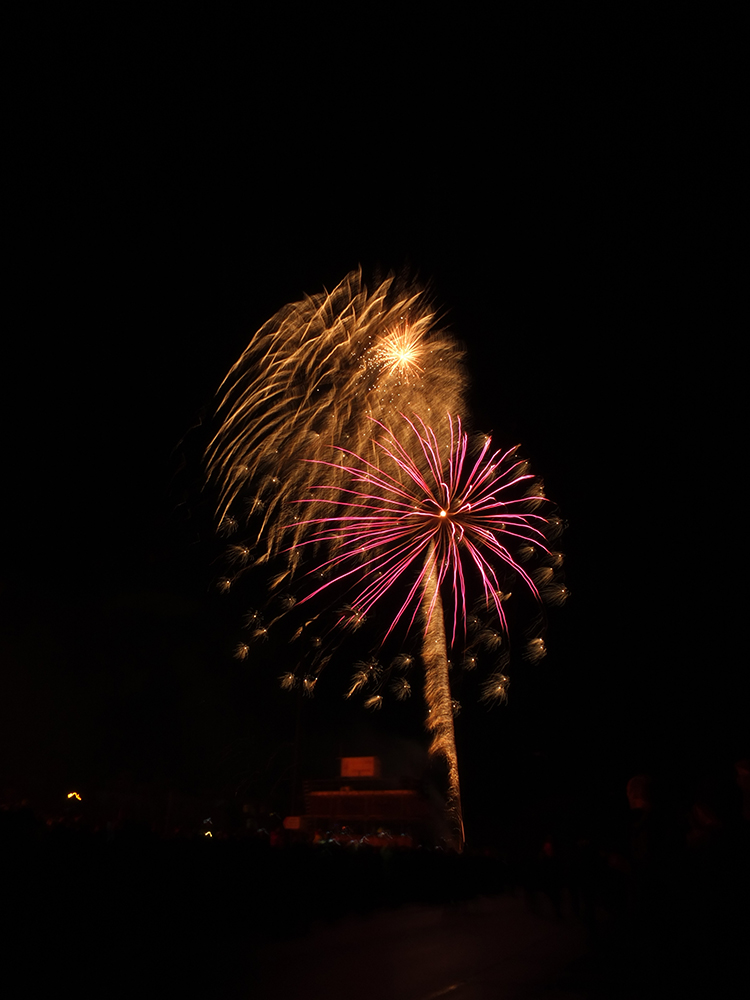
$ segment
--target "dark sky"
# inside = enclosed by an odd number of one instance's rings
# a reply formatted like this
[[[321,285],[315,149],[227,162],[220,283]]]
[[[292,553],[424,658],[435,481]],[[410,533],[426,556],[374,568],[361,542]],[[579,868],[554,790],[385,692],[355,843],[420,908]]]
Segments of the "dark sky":
[[[3,784],[13,788],[108,782],[123,775],[190,788],[267,781],[294,732],[294,711],[264,674],[230,658],[236,625],[211,588],[217,570],[197,460],[214,390],[257,328],[284,303],[333,285],[359,264],[366,273],[407,268],[430,282],[449,326],[467,345],[474,423],[509,445],[520,441],[570,525],[563,542],[571,602],[551,617],[550,656],[517,684],[507,709],[467,709],[459,744],[475,787],[520,756],[541,752],[577,770],[609,768],[614,780],[645,768],[750,754],[742,724],[748,691],[742,644],[743,586],[739,323],[730,306],[739,278],[739,231],[745,218],[739,183],[739,119],[733,103],[738,71],[725,24],[640,23],[632,12],[592,21],[567,12],[443,23],[426,14],[334,25],[288,16],[247,23],[46,22],[21,32],[15,63],[17,134],[13,149],[10,353],[6,355],[7,417],[2,720]],[[359,723],[333,694],[304,707],[308,776],[335,767],[334,754],[368,741],[339,735]],[[424,743],[417,716],[369,718],[371,744],[400,746],[401,764]]]

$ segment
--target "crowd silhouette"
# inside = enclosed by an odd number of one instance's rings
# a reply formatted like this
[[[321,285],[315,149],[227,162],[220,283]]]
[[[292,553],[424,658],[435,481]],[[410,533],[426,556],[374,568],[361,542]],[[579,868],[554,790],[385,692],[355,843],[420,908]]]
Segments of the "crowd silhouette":
[[[94,827],[73,812],[45,818],[26,803],[0,809],[0,825],[6,905],[16,945],[10,953],[25,958],[28,978],[61,966],[74,953],[99,980],[112,964],[134,968],[156,941],[172,977],[210,968],[214,959],[201,962],[198,956],[225,950],[229,940],[245,955],[264,940],[305,934],[314,923],[406,905],[455,905],[474,897],[512,894],[549,920],[575,921],[585,927],[589,943],[588,988],[592,997],[683,995],[740,996],[747,988],[744,960],[750,923],[750,760],[695,773],[686,781],[649,773],[633,775],[622,789],[620,810],[607,817],[558,804],[554,809],[534,796],[508,820],[501,839],[458,855],[439,845],[426,845],[384,830],[362,838],[349,831],[319,829],[311,838],[285,829],[277,816],[233,836],[203,827],[160,836],[146,824],[126,821]],[[43,966],[28,956],[45,955]]]

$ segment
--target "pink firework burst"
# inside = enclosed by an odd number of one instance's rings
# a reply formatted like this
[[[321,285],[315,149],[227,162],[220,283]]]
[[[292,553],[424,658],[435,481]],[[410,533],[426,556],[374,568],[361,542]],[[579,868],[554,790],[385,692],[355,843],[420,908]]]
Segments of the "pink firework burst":
[[[326,582],[303,599],[308,600],[335,583],[354,577],[356,594],[350,605],[354,614],[364,616],[397,585],[407,580],[408,594],[389,626],[386,638],[405,615],[412,626],[430,578],[438,580],[427,606],[423,607],[427,629],[441,590],[452,599],[452,643],[461,623],[466,624],[467,574],[478,574],[488,607],[494,606],[504,631],[506,624],[500,578],[510,571],[522,580],[537,599],[541,598],[535,583],[511,552],[534,546],[546,553],[545,530],[549,519],[530,511],[546,498],[527,495],[533,476],[527,472],[526,463],[516,457],[518,446],[507,451],[493,450],[488,436],[477,458],[470,455],[468,437],[458,417],[448,419],[449,439],[441,445],[435,433],[420,417],[410,419],[402,414],[403,426],[400,437],[382,422],[372,421],[383,433],[374,439],[375,461],[340,448],[345,457],[340,464],[317,461],[347,474],[350,487],[315,486],[316,498],[308,500],[320,511],[321,493],[332,493],[322,501],[331,505],[331,514],[306,521],[311,530],[303,545],[327,545],[332,555],[315,569],[328,575]]]

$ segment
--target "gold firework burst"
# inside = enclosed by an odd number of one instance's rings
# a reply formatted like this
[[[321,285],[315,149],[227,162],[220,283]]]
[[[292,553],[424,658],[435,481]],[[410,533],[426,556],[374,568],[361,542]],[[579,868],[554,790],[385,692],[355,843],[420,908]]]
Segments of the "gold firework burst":
[[[380,368],[386,379],[400,378],[406,382],[417,379],[423,374],[427,345],[420,330],[406,323],[388,332],[371,348],[372,360],[370,361]]]
[[[406,409],[439,427],[449,412],[460,411],[465,380],[462,347],[438,325],[438,317],[423,288],[398,282],[392,274],[371,291],[364,283],[360,271],[350,273],[332,292],[310,297],[284,307],[258,331],[221,386],[217,415],[221,423],[205,454],[209,477],[219,488],[218,516],[222,532],[238,526],[237,501],[246,500],[246,517],[254,517],[254,556],[261,561],[278,551],[291,519],[290,504],[307,494],[314,479],[319,484],[319,472],[309,461],[332,460],[334,445],[369,454],[373,418],[388,421]],[[305,531],[301,528],[290,535],[297,541]]]

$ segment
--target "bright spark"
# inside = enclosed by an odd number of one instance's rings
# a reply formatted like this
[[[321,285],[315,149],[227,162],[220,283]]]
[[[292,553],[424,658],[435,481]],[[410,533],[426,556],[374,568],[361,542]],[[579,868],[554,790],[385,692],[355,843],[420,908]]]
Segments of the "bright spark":
[[[423,339],[418,331],[406,325],[386,334],[381,341],[377,343],[373,351],[373,356],[376,363],[382,367],[384,374],[388,377],[400,375],[407,378],[418,376],[424,372],[424,367],[420,362],[424,360],[425,348]]]

